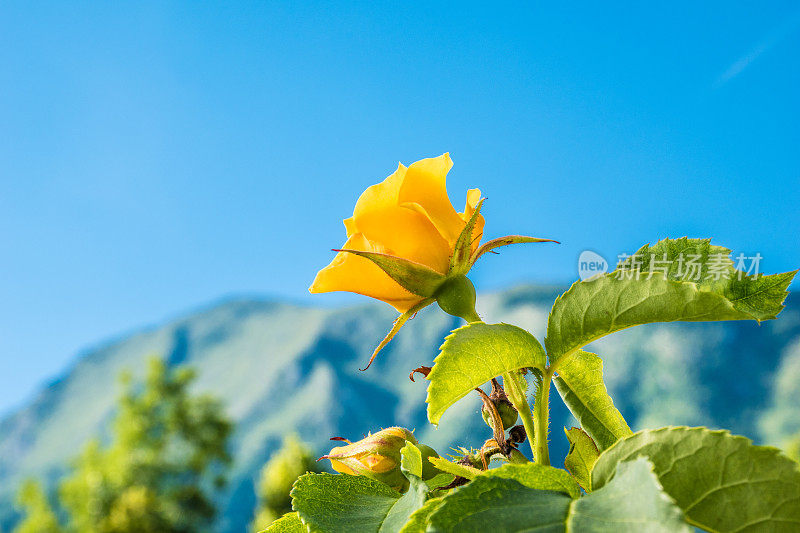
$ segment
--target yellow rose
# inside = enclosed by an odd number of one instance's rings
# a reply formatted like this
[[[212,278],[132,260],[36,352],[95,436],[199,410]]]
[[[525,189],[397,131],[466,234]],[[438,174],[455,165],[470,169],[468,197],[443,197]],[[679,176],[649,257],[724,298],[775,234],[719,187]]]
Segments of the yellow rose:
[[[367,189],[358,200],[352,217],[344,220],[347,236],[347,242],[329,265],[319,272],[309,290],[313,293],[344,291],[358,293],[386,302],[403,314],[427,298],[411,292],[402,286],[371,260],[355,254],[350,251],[374,252],[405,259],[427,267],[444,276],[448,274],[451,259],[459,237],[478,206],[481,194],[479,189],[468,190],[465,211],[459,214],[452,205],[446,191],[446,176],[453,164],[448,153],[438,157],[420,160],[406,167],[400,163],[397,170],[382,182]],[[472,232],[471,254],[479,248],[484,225],[484,218],[479,213]]]
[[[391,330],[374,351],[367,367],[372,363],[378,353],[416,312],[436,300],[445,312],[469,321],[480,320],[474,309],[476,289],[465,276],[478,258],[497,247],[524,242],[558,242],[550,240],[514,235],[494,239],[481,245],[484,223],[480,210],[483,202],[479,188],[468,190],[464,212],[458,213],[450,202],[446,189],[446,176],[452,165],[449,153],[437,157],[420,160],[407,167],[399,163],[398,169],[381,183],[369,187],[358,199],[352,217],[344,220],[348,240],[328,266],[319,271],[309,290],[313,293],[344,291],[365,295],[388,303],[401,313]]]

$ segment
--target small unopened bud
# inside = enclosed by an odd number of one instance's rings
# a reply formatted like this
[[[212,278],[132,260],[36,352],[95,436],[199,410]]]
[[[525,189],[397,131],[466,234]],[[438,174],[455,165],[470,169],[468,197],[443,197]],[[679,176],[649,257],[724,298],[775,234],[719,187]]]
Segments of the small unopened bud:
[[[483,470],[484,468],[483,460],[480,451],[476,451],[467,451],[456,463],[472,467]]]
[[[422,479],[426,481],[441,473],[443,473],[432,464],[428,459],[431,457],[439,457],[439,454],[432,448],[424,444],[418,444],[417,446],[421,453],[422,463],[423,467],[422,474]]]
[[[459,275],[449,279],[438,288],[435,295],[438,304],[442,310],[451,315],[462,318],[468,322],[481,321],[475,310],[476,296],[476,292],[473,284],[465,275]]]
[[[404,428],[396,427],[390,427],[369,435],[363,439],[346,445],[336,447],[320,459],[329,459],[334,470],[343,474],[358,475],[363,475],[382,482],[399,491],[405,490],[408,486],[408,481],[402,473],[400,467],[401,456],[400,451],[405,445],[407,441],[417,444],[412,432]]]
[[[509,440],[516,444],[519,444],[525,441],[527,435],[523,425],[516,425],[511,428],[509,432]]]
[[[499,414],[502,425],[502,430],[506,430],[512,427],[516,422],[518,418],[518,413],[511,402],[509,401],[505,392],[497,379],[491,379],[492,388],[491,393],[487,398],[485,394],[482,394],[484,401],[481,411],[483,419],[490,428],[494,430],[493,416],[490,410],[492,404]]]
[[[499,400],[494,400],[493,402],[497,410],[503,425],[503,430],[506,430],[514,426],[518,418],[518,412],[507,399],[501,399]],[[481,410],[482,417],[488,426],[493,429],[492,416],[485,404]]]

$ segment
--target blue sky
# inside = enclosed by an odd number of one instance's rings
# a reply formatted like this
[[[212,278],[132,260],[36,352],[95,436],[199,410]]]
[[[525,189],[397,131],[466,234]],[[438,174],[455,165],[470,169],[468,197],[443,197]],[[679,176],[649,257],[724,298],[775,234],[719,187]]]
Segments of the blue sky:
[[[524,281],[568,283],[577,277],[576,258],[586,248],[610,257],[667,236],[709,236],[738,252],[763,254],[762,271],[775,272],[800,267],[797,233],[800,220],[800,8],[796,2],[686,2],[630,4],[618,7],[589,3],[555,7],[489,3],[325,3],[19,2],[0,5],[0,409],[19,403],[87,346],[232,294],[273,295],[325,306],[357,301],[348,296],[308,296],[307,285],[344,239],[343,220],[364,187],[383,179],[397,165],[449,151],[455,163],[448,182],[452,201],[462,207],[467,188],[479,186],[485,194],[486,236],[520,233],[559,239],[564,244],[518,247],[484,259],[472,276],[479,288],[493,289]]]

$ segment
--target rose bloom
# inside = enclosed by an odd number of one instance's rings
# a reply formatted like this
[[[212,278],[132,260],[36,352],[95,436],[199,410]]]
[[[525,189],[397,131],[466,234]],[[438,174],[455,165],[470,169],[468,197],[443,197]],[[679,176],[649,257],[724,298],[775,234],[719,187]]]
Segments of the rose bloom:
[[[479,202],[481,194],[479,189],[468,190],[465,211],[459,214],[452,205],[446,191],[446,176],[452,165],[449,153],[437,157],[420,160],[407,167],[399,163],[398,169],[381,183],[369,187],[358,199],[352,217],[344,220],[347,236],[343,249],[387,254],[422,264],[444,275],[448,273],[451,258],[457,241]],[[391,305],[400,313],[404,313],[425,299],[408,291],[367,258],[343,251],[338,253],[330,264],[319,272],[309,290],[313,293],[340,291],[353,292],[381,300]],[[472,254],[478,249],[484,226],[483,215],[478,215],[473,231]]]

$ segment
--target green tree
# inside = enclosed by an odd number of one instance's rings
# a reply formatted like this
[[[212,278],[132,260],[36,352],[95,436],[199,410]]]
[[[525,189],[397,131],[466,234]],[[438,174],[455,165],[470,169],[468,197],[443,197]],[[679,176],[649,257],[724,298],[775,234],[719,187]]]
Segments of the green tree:
[[[261,531],[284,514],[292,510],[290,493],[292,486],[298,477],[308,472],[318,473],[323,471],[306,445],[301,442],[296,435],[289,435],[284,438],[281,448],[273,454],[262,470],[258,489],[259,505],[256,511],[256,515],[251,527],[253,532]]]
[[[217,400],[207,395],[194,395],[189,391],[195,374],[188,368],[169,369],[160,359],[153,358],[149,362],[144,383],[134,383],[128,373],[122,374],[123,390],[113,428],[113,438],[107,448],[92,440],[76,460],[73,471],[61,484],[59,492],[61,506],[67,517],[66,531],[76,533],[192,533],[210,530],[217,512],[212,501],[213,493],[224,485],[224,474],[230,461],[226,445],[232,427]],[[49,517],[42,509],[41,491],[27,488],[27,517],[20,526]],[[50,531],[50,529],[17,529],[16,533],[31,531]]]
[[[28,480],[23,485],[18,495],[18,504],[26,517],[15,527],[15,533],[40,533],[45,532],[58,533],[63,531],[59,524],[57,517],[45,493],[40,484],[33,480]]]

